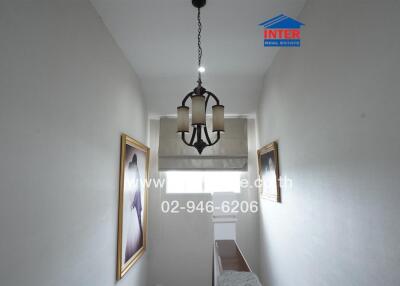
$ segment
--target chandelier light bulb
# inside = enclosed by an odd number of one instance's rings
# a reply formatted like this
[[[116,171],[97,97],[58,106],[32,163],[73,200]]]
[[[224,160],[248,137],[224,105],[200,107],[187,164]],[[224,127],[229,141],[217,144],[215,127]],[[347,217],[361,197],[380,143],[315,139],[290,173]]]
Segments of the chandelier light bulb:
[[[198,68],[198,72],[203,73],[205,72],[205,67],[201,66]]]

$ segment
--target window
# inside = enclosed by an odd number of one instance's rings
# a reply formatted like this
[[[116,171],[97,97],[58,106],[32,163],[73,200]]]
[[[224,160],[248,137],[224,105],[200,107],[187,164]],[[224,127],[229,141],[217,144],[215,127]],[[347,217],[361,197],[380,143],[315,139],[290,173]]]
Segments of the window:
[[[241,172],[235,171],[168,171],[166,174],[166,193],[204,193],[229,192],[240,193],[240,180]]]

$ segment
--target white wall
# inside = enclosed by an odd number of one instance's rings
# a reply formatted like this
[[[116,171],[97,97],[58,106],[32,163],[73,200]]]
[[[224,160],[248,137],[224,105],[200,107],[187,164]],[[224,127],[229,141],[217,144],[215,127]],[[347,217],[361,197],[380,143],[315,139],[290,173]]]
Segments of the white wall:
[[[87,0],[12,0],[0,2],[0,217],[0,284],[9,286],[82,285],[115,285],[116,270],[118,185],[120,134],[125,132],[143,142],[146,138],[146,113],[138,82],[128,63]],[[146,285],[146,271],[147,257],[141,259],[118,285]]]
[[[400,1],[389,1],[361,0],[347,1],[309,0],[299,19],[304,23],[302,48],[283,48],[278,54],[265,79],[265,86],[258,113],[261,146],[276,139],[279,143],[281,175],[285,175],[293,179],[294,189],[283,191],[282,204],[264,202],[261,220],[261,269],[263,284],[268,286],[357,285],[398,285],[400,280],[400,247],[399,203],[400,169],[400,113],[400,71],[400,39],[398,35],[399,27]]]
[[[253,213],[249,211],[245,213],[239,212],[237,215],[238,222],[236,227],[237,235],[237,242],[251,269],[254,273],[259,274],[259,250],[257,246],[259,243],[259,213]],[[242,186],[241,192],[238,196],[238,201],[247,201],[249,204],[254,201],[259,202],[258,189],[255,187],[254,182],[258,177],[257,173],[256,138],[256,121],[252,118],[248,118],[248,148],[249,152],[248,161],[248,171],[243,173],[241,179],[249,182],[249,187]]]
[[[148,286],[186,286],[186,285],[197,286],[212,285],[212,248],[213,242],[212,231],[211,214],[205,213],[196,213],[190,214],[184,211],[181,211],[177,214],[161,212],[161,204],[164,200],[170,202],[178,199],[180,206],[185,206],[187,201],[207,201],[211,200],[211,196],[207,194],[166,194],[165,186],[162,188],[155,188],[154,185],[150,188],[149,197],[150,204],[149,207],[149,272]],[[158,173],[159,120],[150,120],[150,146],[152,150],[150,165],[152,165],[151,177],[156,178],[165,179],[162,173]]]
[[[161,212],[161,202],[178,200],[181,207],[186,205],[186,201],[205,202],[214,200],[210,194],[166,194],[166,188],[157,188],[153,186],[150,190],[149,227],[149,286],[155,286],[159,285],[166,286],[203,286],[212,284],[213,232],[212,214],[196,212],[192,214],[182,211],[177,214]],[[247,213],[238,215],[237,230],[237,237],[238,243],[253,271],[258,272],[259,257],[257,248],[259,235],[258,228],[258,214]],[[150,146],[152,150],[150,165],[152,165],[151,177],[165,179],[165,173],[159,173],[157,164],[159,137],[159,120],[150,120]],[[255,166],[255,150],[256,146],[255,137],[255,119],[248,119],[249,149],[249,164],[249,172],[242,175],[252,183],[257,176]],[[257,200],[257,190],[249,188],[243,188],[238,196],[239,200],[250,201]]]

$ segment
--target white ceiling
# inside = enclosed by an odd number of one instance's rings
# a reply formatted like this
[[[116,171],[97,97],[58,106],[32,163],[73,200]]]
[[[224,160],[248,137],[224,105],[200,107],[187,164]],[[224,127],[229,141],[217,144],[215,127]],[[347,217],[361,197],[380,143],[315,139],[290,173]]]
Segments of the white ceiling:
[[[184,96],[195,87],[197,73],[197,35],[196,10],[192,5],[190,0],[90,0],[93,4],[116,41],[126,55],[140,79],[150,114],[162,115],[173,114]],[[203,85],[209,90],[214,92],[225,106],[227,114],[254,114],[263,83],[263,77],[277,50],[277,48],[263,48],[263,30],[258,24],[280,13],[296,17],[304,6],[305,0],[208,0],[206,6],[201,10],[203,26],[202,38],[203,54],[203,65],[207,68],[203,78]]]

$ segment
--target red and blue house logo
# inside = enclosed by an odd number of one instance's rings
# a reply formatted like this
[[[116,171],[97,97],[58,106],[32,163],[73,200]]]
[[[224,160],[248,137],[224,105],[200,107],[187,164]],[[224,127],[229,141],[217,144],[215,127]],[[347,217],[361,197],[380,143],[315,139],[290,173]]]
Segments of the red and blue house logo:
[[[304,24],[294,19],[281,14],[258,25],[264,27],[264,47],[301,47],[301,28]]]

